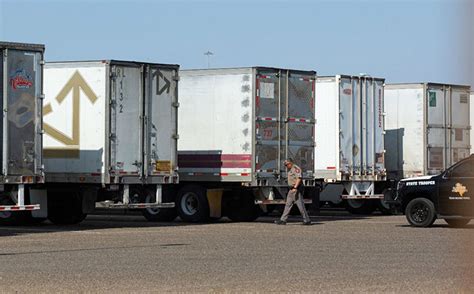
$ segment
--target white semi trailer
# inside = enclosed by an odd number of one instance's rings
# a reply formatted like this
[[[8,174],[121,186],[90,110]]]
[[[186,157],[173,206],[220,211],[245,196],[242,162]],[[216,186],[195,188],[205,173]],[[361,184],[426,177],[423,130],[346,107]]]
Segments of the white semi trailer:
[[[385,88],[386,130],[386,162],[389,179],[398,180],[405,178],[422,176],[435,175],[457,162],[469,156],[471,147],[470,124],[470,86],[430,83],[414,83],[412,84],[387,84]]]
[[[337,76],[318,77],[316,87],[316,106],[315,117],[316,121],[315,150],[316,157],[314,171],[314,175],[318,182],[323,181],[324,185],[320,197],[320,201],[336,204],[344,203],[347,210],[357,214],[365,214],[373,212],[378,206],[385,211],[389,206],[381,206],[386,182],[384,139],[384,79],[365,76],[335,75]]]
[[[470,123],[471,129],[474,124],[474,91],[471,91],[470,96]],[[472,155],[474,152],[474,136],[470,136],[470,141],[471,151],[470,151]]]
[[[156,211],[163,207],[173,207],[175,203],[164,203],[163,196],[173,184],[178,183],[177,164],[177,86],[179,66],[161,64],[108,60],[103,61],[71,62],[54,62],[45,64],[44,79],[45,98],[43,110],[44,124],[44,148],[46,183],[40,187],[42,191],[41,203],[48,204],[41,207],[39,217],[48,219],[54,223],[63,224],[78,223],[97,207],[106,208],[138,208],[143,209],[145,217],[150,220],[161,220],[165,214],[158,215]]]
[[[235,221],[253,221],[267,205],[284,203],[283,195],[287,192],[286,171],[282,161],[289,156],[303,169],[303,180],[309,196],[315,184],[313,172],[314,164],[314,146],[315,72],[260,67],[225,69],[185,70],[180,72],[179,93],[180,97],[178,150],[180,183],[177,188],[175,197],[177,212],[184,221],[204,221],[226,216]]]
[[[0,100],[3,117],[0,124],[0,136],[2,140],[0,146],[1,165],[0,180],[0,223],[18,222],[20,220],[31,220],[31,214],[41,207],[36,202],[37,193],[32,189],[35,185],[44,181],[43,165],[41,148],[42,144],[41,127],[41,111],[43,95],[43,88],[42,90],[44,45],[4,42],[0,42]]]

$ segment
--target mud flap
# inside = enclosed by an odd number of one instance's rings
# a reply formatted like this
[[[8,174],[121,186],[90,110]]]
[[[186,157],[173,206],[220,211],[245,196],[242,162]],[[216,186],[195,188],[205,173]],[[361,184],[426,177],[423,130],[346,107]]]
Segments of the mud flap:
[[[222,203],[223,189],[208,189],[207,192],[207,197],[209,205],[209,216],[212,218],[220,218],[222,215]]]

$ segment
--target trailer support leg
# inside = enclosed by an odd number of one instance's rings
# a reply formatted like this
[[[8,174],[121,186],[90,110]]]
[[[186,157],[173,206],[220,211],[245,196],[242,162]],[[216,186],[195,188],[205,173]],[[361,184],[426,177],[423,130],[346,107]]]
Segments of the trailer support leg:
[[[156,190],[156,204],[161,204],[163,203],[162,198],[162,185],[157,185]]]
[[[123,198],[123,204],[128,205],[130,202],[130,189],[129,185],[125,184],[127,185],[124,185]]]
[[[20,184],[18,187],[18,201],[17,205],[20,206],[24,206],[25,204],[25,186],[24,184]]]

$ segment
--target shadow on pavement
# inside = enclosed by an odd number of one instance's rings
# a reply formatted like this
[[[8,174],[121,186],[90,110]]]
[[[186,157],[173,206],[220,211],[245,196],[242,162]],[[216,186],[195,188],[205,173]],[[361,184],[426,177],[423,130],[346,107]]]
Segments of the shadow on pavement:
[[[20,226],[0,226],[0,238],[3,237],[32,234],[44,233],[67,232],[109,229],[130,228],[154,228],[175,227],[198,226],[210,226],[228,223],[236,224],[225,217],[216,221],[204,223],[191,223],[183,222],[178,218],[172,222],[149,222],[138,212],[125,211],[121,213],[108,213],[98,212],[101,214],[90,214],[82,223],[75,225],[56,225],[52,224],[48,221],[36,225]],[[353,215],[341,210],[322,211],[317,215],[309,213],[313,222],[312,226],[324,225],[325,222],[356,220],[360,220],[379,217],[381,214],[367,215]],[[274,221],[280,218],[280,213],[273,213],[273,214],[260,217],[254,223],[258,223],[275,225]],[[287,225],[302,225],[302,219],[300,215],[290,216]]]

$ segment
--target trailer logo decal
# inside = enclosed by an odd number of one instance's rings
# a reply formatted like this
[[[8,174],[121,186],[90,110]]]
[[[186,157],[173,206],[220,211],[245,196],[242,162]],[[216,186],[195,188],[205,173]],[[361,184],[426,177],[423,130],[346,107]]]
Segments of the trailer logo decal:
[[[153,77],[156,77],[156,95],[161,95],[165,90],[167,94],[170,92],[170,82],[163,74],[160,70],[156,70],[153,74]],[[160,77],[164,82],[165,84],[160,89]]]
[[[10,79],[10,83],[12,87],[14,90],[19,89],[27,89],[31,87],[33,85],[31,76],[27,74],[25,70],[23,69],[18,69]]]
[[[80,92],[81,90],[92,104],[96,102],[98,98],[97,96],[78,71],[76,71],[54,99],[60,104],[65,100],[68,94],[72,91],[72,98],[73,102],[72,113],[72,136],[70,137],[54,127],[46,123],[43,122],[45,133],[67,146],[64,148],[59,148],[62,151],[58,152],[58,148],[53,149],[45,149],[45,157],[78,157],[79,153],[80,133],[80,99],[81,97]],[[43,108],[43,116],[46,116],[54,111],[50,103],[48,103]],[[65,151],[71,151],[71,154]]]
[[[453,193],[457,193],[461,196],[457,197],[449,197],[450,200],[454,200],[463,199],[468,200],[471,198],[469,197],[464,196],[465,193],[469,191],[468,190],[465,186],[460,183],[456,183],[454,187],[453,186],[452,191]]]

